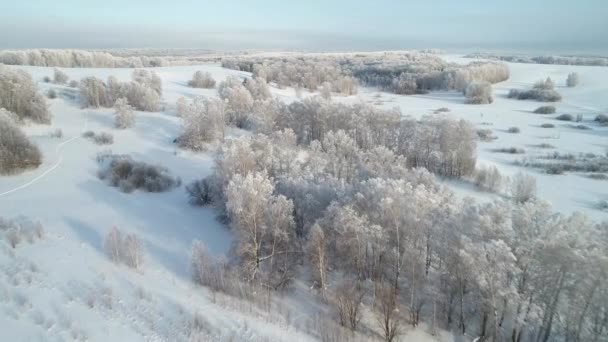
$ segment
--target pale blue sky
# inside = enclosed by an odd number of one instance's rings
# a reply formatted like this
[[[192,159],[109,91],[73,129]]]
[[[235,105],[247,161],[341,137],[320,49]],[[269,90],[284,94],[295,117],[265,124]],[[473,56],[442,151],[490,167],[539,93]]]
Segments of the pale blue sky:
[[[427,0],[409,1],[369,0],[365,1],[273,0],[258,1],[250,0],[197,1],[193,0],[10,0],[0,0],[0,48],[57,47],[91,48],[126,47],[246,48],[358,49],[424,47],[510,49],[527,48],[573,50],[579,49],[603,51],[608,48],[608,0],[580,0],[576,1],[552,0]]]

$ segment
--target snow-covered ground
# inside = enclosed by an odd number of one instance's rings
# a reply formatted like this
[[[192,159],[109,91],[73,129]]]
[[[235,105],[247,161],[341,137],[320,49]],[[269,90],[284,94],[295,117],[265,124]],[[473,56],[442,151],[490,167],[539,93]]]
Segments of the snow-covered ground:
[[[162,79],[165,111],[157,113],[137,112],[136,127],[126,130],[114,130],[112,109],[81,109],[78,103],[64,96],[49,100],[54,117],[52,125],[29,125],[24,129],[43,151],[44,161],[40,168],[16,175],[0,177],[0,217],[11,218],[23,216],[40,221],[45,228],[46,238],[0,250],[0,341],[37,340],[188,340],[198,331],[202,340],[313,340],[310,336],[264,316],[213,302],[208,293],[192,284],[188,274],[190,244],[196,239],[204,240],[214,254],[225,254],[231,245],[231,235],[216,219],[212,209],[190,207],[183,186],[161,194],[135,192],[127,195],[97,179],[96,154],[110,149],[115,153],[129,153],[136,159],[166,166],[186,184],[211,172],[214,157],[209,153],[192,153],[177,149],[173,142],[180,129],[180,119],[174,115],[174,103],[181,95],[190,98],[197,95],[216,96],[216,90],[190,89],[186,84],[196,70],[209,71],[218,82],[230,75],[248,76],[241,72],[224,69],[217,65],[154,68]],[[526,155],[545,152],[532,146],[547,142],[561,152],[590,152],[603,154],[608,146],[608,128],[601,128],[591,121],[597,113],[608,110],[608,68],[525,64],[510,64],[511,79],[494,86],[495,103],[488,105],[465,105],[461,93],[443,92],[412,96],[401,96],[364,88],[357,96],[338,99],[345,101],[365,101],[389,108],[398,105],[404,114],[418,117],[447,106],[453,115],[467,119],[480,127],[493,129],[498,138],[495,142],[478,144],[479,163],[497,165],[504,174],[511,174],[521,169],[511,163],[522,156],[491,153],[491,148],[516,146],[526,149]],[[608,219],[608,215],[594,208],[596,201],[608,198],[608,182],[588,179],[577,174],[552,176],[528,169],[538,180],[539,197],[549,200],[559,212],[583,211],[596,220]],[[538,115],[531,112],[543,103],[506,99],[509,88],[530,88],[534,82],[548,76],[555,80],[564,100],[556,104],[559,113],[583,114],[585,123],[593,130],[576,130],[554,119],[555,115]],[[103,238],[114,225],[125,232],[136,232],[145,242],[145,267],[139,273],[111,263],[103,253]],[[92,75],[103,79],[113,74],[122,80],[129,80],[133,69],[63,69],[72,80]],[[44,76],[52,77],[53,68],[23,66],[38,82],[42,92],[52,87],[69,93],[71,89],[41,82]],[[114,136],[114,145],[98,146],[80,136],[86,130],[111,132]],[[465,184],[449,182],[457,192],[487,199],[495,195],[481,194]],[[581,83],[577,88],[565,88],[567,73],[579,72]],[[285,102],[296,98],[293,89],[272,89]],[[403,340],[422,341],[431,337],[419,330],[408,333]],[[191,328],[195,312],[202,317],[204,328]],[[49,133],[57,128],[63,129],[63,138],[52,138]],[[520,135],[505,132],[510,126],[520,127]],[[555,123],[556,129],[539,128],[545,122]],[[450,55],[455,62],[463,60]]]

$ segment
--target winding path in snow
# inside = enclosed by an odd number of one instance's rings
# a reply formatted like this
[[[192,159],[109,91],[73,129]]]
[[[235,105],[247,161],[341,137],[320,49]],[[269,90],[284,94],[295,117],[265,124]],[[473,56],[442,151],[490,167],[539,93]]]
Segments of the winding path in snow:
[[[10,194],[29,187],[45,177],[53,171],[60,166],[63,161],[63,154],[60,153],[64,146],[71,142],[81,138],[81,135],[77,135],[69,139],[60,143],[56,147],[55,152],[57,160],[51,167],[39,175],[35,177],[29,181],[19,186],[7,191],[0,193],[0,197],[4,197]],[[86,131],[88,124],[88,116],[86,116],[84,124],[83,131]]]

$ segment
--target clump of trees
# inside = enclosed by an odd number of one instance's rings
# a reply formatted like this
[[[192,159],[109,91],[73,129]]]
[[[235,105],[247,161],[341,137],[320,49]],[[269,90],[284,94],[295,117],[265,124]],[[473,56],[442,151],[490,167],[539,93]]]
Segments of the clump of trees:
[[[569,73],[566,80],[566,85],[569,87],[576,87],[579,83],[580,82],[578,73],[574,72],[570,73]]]
[[[124,192],[128,193],[138,189],[150,192],[164,192],[181,185],[181,179],[172,177],[169,171],[166,167],[144,163],[145,162],[135,161],[128,155],[116,155],[111,154],[98,158],[101,167],[98,173],[99,178],[106,181],[111,186],[118,187]]]
[[[295,275],[294,267],[301,264],[310,269],[311,282],[336,310],[336,319],[349,329],[361,331],[361,302],[373,303],[378,325],[390,339],[407,323],[414,325],[425,319],[438,327],[492,340],[549,340],[566,334],[579,335],[582,340],[600,336],[592,327],[601,322],[608,298],[601,290],[608,280],[600,270],[608,247],[603,226],[592,223],[579,214],[563,216],[552,213],[549,206],[536,198],[534,177],[516,174],[508,188],[513,200],[476,204],[470,200],[460,201],[450,192],[440,187],[425,171],[410,168],[404,160],[384,146],[362,147],[345,131],[327,131],[322,141],[298,142],[295,133],[286,130],[269,135],[259,134],[226,141],[218,153],[213,174],[198,186],[201,203],[212,203],[227,219],[237,238],[230,263],[207,257],[202,247],[193,251],[193,276],[200,284],[213,284],[220,292],[225,285],[233,294],[240,285],[229,284],[239,278],[246,285],[278,289],[288,287]],[[499,173],[490,169],[477,181],[490,189],[500,189]],[[558,320],[565,315],[572,318],[567,321]]]
[[[203,97],[196,97],[190,105],[186,105],[178,109],[183,120],[182,127],[182,133],[177,139],[178,144],[182,147],[194,150],[205,150],[210,143],[224,139],[226,118],[226,107],[223,101],[215,98],[210,99]]]
[[[30,120],[37,123],[50,124],[52,116],[48,109],[45,97],[39,92],[30,74],[22,70],[5,68],[0,65],[0,107],[16,114],[19,120]]]
[[[112,107],[119,98],[126,98],[128,103],[137,110],[146,111],[156,111],[160,110],[162,94],[162,82],[159,76],[155,72],[141,69],[137,69],[132,73],[132,82],[119,82],[115,77],[110,76],[106,82],[95,77],[88,77],[82,80],[79,87],[83,106],[88,107]]]
[[[475,58],[499,60],[508,62],[519,63],[545,64],[566,65],[575,65],[598,66],[608,66],[608,57],[585,57],[563,56],[536,56],[532,57],[528,56],[509,56],[481,53],[472,53],[464,57],[467,58]]]
[[[26,65],[52,67],[87,68],[95,67],[104,68],[131,68],[154,67],[162,66],[166,63],[165,59],[160,57],[134,56],[123,57],[113,55],[107,52],[78,50],[44,49],[34,49],[30,50],[24,50],[10,51],[8,50],[0,51],[0,63],[10,65]]]
[[[143,261],[143,243],[137,235],[133,234],[123,234],[118,228],[113,227],[108,233],[105,238],[104,247],[106,254],[111,261],[115,263],[122,263],[133,269],[137,270],[141,268]]]
[[[561,96],[554,88],[554,83],[549,77],[544,81],[539,81],[535,83],[532,89],[526,91],[522,91],[517,89],[511,89],[508,94],[508,98],[515,98],[519,100],[524,100],[531,99],[543,102],[554,102],[561,101]]]
[[[12,174],[25,169],[36,168],[42,163],[42,155],[37,146],[28,139],[17,123],[17,115],[0,108],[0,175]]]
[[[465,103],[470,104],[489,104],[493,102],[492,89],[491,84],[485,81],[481,82],[475,81],[468,84],[463,93],[465,97]]]
[[[319,56],[295,57],[283,57],[279,58],[269,57],[243,57],[222,59],[222,67],[232,69],[250,72],[257,78],[264,80],[266,82],[272,82],[282,88],[289,86],[296,88],[304,88],[310,91],[315,91],[326,83],[330,86],[333,91],[345,95],[353,95],[357,93],[358,83],[344,64],[341,57],[324,56],[320,55]]]
[[[195,88],[203,88],[210,89],[215,87],[216,83],[216,82],[213,78],[209,72],[196,71],[192,79],[188,83],[189,86]]]

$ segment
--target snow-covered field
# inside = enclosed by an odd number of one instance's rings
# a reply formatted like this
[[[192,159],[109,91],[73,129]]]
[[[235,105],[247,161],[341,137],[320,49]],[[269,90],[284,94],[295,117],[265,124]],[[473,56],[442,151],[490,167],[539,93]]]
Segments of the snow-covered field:
[[[231,234],[216,219],[212,209],[189,206],[183,186],[161,194],[137,192],[125,194],[97,179],[96,154],[111,149],[113,153],[130,154],[136,159],[165,166],[185,184],[210,174],[214,156],[209,153],[192,153],[177,149],[173,141],[180,131],[180,119],[174,115],[174,103],[181,95],[190,98],[197,95],[216,96],[216,90],[190,89],[186,84],[196,70],[209,71],[218,82],[230,75],[248,76],[241,72],[224,69],[217,65],[154,68],[162,79],[165,111],[157,113],[137,112],[136,127],[126,130],[114,130],[112,109],[81,109],[77,102],[64,96],[49,101],[54,118],[52,125],[30,125],[24,129],[43,151],[44,162],[38,169],[11,176],[0,177],[0,216],[8,218],[23,216],[40,221],[45,228],[45,238],[0,251],[0,341],[37,340],[164,340],[177,341],[193,339],[198,335],[201,340],[313,340],[310,336],[262,313],[243,312],[242,308],[214,303],[208,293],[192,284],[188,276],[189,251],[193,239],[203,239],[215,254],[226,254],[231,244]],[[359,95],[339,100],[371,102],[388,108],[398,106],[404,114],[418,117],[447,106],[453,115],[469,120],[479,127],[493,129],[498,140],[478,143],[478,161],[482,164],[496,164],[505,175],[521,170],[512,161],[523,156],[492,153],[490,148],[518,146],[526,150],[526,156],[547,151],[532,147],[541,143],[553,144],[559,152],[604,154],[608,146],[608,129],[592,122],[597,113],[608,111],[608,68],[526,64],[509,64],[512,78],[494,86],[495,103],[488,105],[465,105],[462,93],[437,92],[426,95],[401,96],[363,88]],[[567,213],[578,210],[598,221],[608,219],[608,214],[593,207],[599,200],[608,199],[608,182],[590,179],[574,173],[554,176],[526,169],[537,178],[539,196],[552,203],[556,211]],[[578,130],[554,119],[555,115],[538,115],[531,112],[543,103],[506,99],[510,88],[530,88],[534,82],[548,76],[555,80],[564,100],[556,104],[558,113],[581,114],[591,130]],[[145,265],[140,273],[109,262],[103,251],[103,238],[114,225],[126,232],[135,232],[144,240]],[[111,75],[128,81],[133,69],[63,69],[72,80],[92,75],[105,79]],[[68,88],[41,82],[44,76],[52,77],[53,68],[21,66],[38,82],[42,92],[52,87],[60,91],[73,91]],[[98,146],[80,136],[86,130],[111,132],[114,136],[114,145]],[[456,192],[490,200],[495,195],[479,193],[466,184],[450,182]],[[565,79],[569,72],[578,72],[582,81],[577,88],[565,88]],[[284,101],[295,101],[294,89],[272,89]],[[414,331],[402,340],[420,341],[430,337],[420,331]],[[205,323],[203,329],[191,326],[196,312]],[[52,138],[49,133],[57,128],[63,129],[63,138]],[[520,127],[521,133],[513,134],[505,132],[511,126]],[[555,123],[556,129],[540,128],[541,123]],[[450,55],[452,61],[464,60]]]

